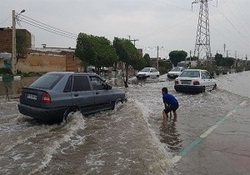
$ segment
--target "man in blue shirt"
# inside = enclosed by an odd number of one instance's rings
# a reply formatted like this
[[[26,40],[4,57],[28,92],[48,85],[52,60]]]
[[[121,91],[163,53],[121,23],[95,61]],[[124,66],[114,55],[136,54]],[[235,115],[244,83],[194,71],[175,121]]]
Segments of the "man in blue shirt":
[[[163,111],[163,120],[166,121],[168,120],[168,114],[170,111],[170,120],[171,118],[171,111],[173,111],[174,117],[174,121],[178,120],[177,119],[177,115],[176,111],[179,107],[178,101],[177,100],[174,96],[168,93],[168,89],[165,87],[163,87],[162,90],[163,100],[165,107],[165,109]]]

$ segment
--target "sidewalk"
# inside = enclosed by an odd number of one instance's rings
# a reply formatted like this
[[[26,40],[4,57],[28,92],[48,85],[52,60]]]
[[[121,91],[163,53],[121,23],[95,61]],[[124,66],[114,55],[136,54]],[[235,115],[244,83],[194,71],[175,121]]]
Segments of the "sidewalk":
[[[179,173],[177,174],[190,175],[250,175],[250,101],[246,100],[239,105],[234,109],[227,114],[223,119],[216,124],[210,128],[198,138],[185,150],[173,159],[173,162],[175,165],[173,169]]]

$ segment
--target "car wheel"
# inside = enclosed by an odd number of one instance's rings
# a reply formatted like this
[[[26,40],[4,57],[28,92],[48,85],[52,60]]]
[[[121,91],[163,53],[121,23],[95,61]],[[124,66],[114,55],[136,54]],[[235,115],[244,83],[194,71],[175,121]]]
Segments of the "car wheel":
[[[63,117],[63,122],[68,123],[71,118],[73,115],[77,110],[76,108],[69,108],[64,112]]]
[[[118,108],[122,103],[123,102],[119,99],[118,99],[113,103],[113,107],[112,110],[117,110]]]

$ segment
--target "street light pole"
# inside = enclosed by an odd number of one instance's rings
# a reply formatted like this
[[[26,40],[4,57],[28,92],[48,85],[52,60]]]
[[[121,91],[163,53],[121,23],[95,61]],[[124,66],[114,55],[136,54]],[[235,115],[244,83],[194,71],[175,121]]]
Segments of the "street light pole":
[[[156,62],[157,60],[156,64],[157,62],[156,66],[158,71],[159,69],[159,46],[157,46],[157,59]]]
[[[17,61],[16,54],[16,19],[18,15],[25,12],[25,10],[23,10],[17,15],[15,14],[15,10],[12,10],[12,55],[11,66],[12,74],[15,75],[16,75],[17,71],[16,68]]]
[[[17,71],[16,70],[16,19],[15,10],[12,10],[12,55],[11,66],[12,74],[15,75],[16,75]]]

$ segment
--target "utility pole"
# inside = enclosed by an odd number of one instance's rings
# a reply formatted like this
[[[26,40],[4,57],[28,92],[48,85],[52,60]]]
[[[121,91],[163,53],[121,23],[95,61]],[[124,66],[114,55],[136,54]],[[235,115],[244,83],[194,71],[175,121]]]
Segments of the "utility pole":
[[[134,43],[134,47],[135,46],[135,42],[140,40],[137,39],[131,39],[133,40],[129,40]]]
[[[12,53],[11,66],[12,74],[15,75],[16,75],[17,72],[16,67],[17,62],[16,53],[16,19],[20,14],[25,12],[25,10],[23,10],[18,14],[16,16],[15,10],[12,10]]]
[[[198,23],[197,27],[196,40],[195,45],[194,56],[197,56],[199,59],[201,55],[202,58],[210,58],[211,56],[210,38],[209,23],[209,15],[208,0],[196,0],[191,4],[200,3],[200,7]]]
[[[157,53],[157,57],[156,66],[158,70],[159,68],[159,51],[162,47],[163,49],[163,45],[161,48],[158,46],[156,47]]]
[[[12,74],[15,75],[16,75],[17,71],[16,70],[16,19],[15,10],[12,10],[12,55],[11,66]]]
[[[133,43],[135,47],[135,42],[140,40],[136,39],[131,39],[131,37],[132,36],[128,35],[129,39],[129,41],[133,42]]]
[[[157,70],[159,70],[159,46],[157,46]]]

